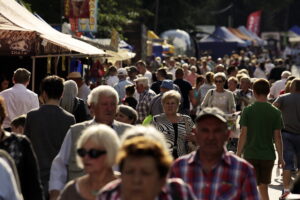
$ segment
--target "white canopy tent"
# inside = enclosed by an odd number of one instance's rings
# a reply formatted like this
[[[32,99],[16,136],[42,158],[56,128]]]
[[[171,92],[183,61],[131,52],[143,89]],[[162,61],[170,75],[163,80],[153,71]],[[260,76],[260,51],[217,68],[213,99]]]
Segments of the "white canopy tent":
[[[86,43],[76,39],[72,38],[72,36],[60,32],[51,27],[50,25],[36,17],[24,7],[20,5],[20,4],[13,0],[0,0],[0,11],[1,15],[17,27],[22,28],[27,30],[36,31],[40,37],[44,39],[43,44],[47,44],[49,42],[62,47],[69,50],[70,52],[74,51],[82,54],[91,55],[104,55],[105,53],[104,51]]]
[[[35,75],[35,59],[39,57],[59,56],[103,56],[107,54],[101,49],[95,47],[85,42],[72,38],[72,36],[60,32],[53,28],[48,24],[44,21],[40,20],[29,11],[14,0],[0,0],[0,19],[0,31],[19,31],[19,32],[15,34],[21,34],[22,31],[30,32],[34,32],[36,34],[35,43],[36,41],[32,58],[33,62],[32,67],[32,86],[34,91]],[[40,51],[41,48],[44,51]]]

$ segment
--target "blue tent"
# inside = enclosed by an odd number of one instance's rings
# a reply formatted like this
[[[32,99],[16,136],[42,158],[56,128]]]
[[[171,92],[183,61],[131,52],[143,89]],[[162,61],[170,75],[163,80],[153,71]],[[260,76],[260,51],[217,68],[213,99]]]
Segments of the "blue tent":
[[[224,42],[237,43],[235,44],[239,47],[246,47],[248,43],[239,38],[229,31],[226,27],[222,26],[223,27],[216,27],[215,31],[212,34],[205,37],[200,40],[200,43],[213,42]]]
[[[212,34],[205,37],[201,39],[198,43],[198,48],[200,52],[205,51],[209,52],[210,55],[215,59],[219,57],[223,57],[225,54],[229,54],[233,51],[239,49],[237,48],[246,47],[247,43],[236,36],[232,33],[225,27],[216,27],[215,31]]]
[[[244,26],[239,26],[238,29],[240,31],[244,34],[253,39],[257,42],[257,44],[261,46],[266,45],[266,41],[257,36],[256,34],[250,31]]]
[[[300,27],[298,25],[294,25],[293,27],[288,30],[291,31],[297,34],[298,35],[300,35]]]

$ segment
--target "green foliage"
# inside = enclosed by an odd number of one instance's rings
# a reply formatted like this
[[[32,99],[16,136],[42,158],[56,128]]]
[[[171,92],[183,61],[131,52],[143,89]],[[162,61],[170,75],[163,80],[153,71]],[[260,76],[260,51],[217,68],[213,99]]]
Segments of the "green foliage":
[[[97,37],[110,37],[111,30],[115,29],[122,35],[125,26],[131,23],[144,23],[150,30],[156,28],[158,33],[170,29],[183,29],[188,31],[193,29],[197,25],[215,25],[228,26],[228,20],[230,15],[233,20],[233,26],[245,25],[249,14],[254,11],[261,9],[263,11],[262,26],[262,30],[283,30],[292,25],[297,23],[300,19],[299,13],[297,9],[300,5],[300,1],[292,0],[99,0],[98,32]],[[37,13],[50,24],[57,24],[61,23],[61,17],[63,12],[62,5],[64,0],[53,0],[49,1],[41,0],[18,0],[24,2],[26,6],[31,7],[32,11]],[[217,13],[231,4],[235,5],[226,12]],[[155,27],[155,19],[157,19],[157,27]],[[158,5],[158,12],[156,16],[156,9]]]

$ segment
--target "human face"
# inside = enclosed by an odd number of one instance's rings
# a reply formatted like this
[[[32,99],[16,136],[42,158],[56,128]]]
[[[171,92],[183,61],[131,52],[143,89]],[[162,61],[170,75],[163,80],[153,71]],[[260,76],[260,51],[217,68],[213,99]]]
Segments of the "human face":
[[[224,148],[225,143],[228,139],[229,135],[229,132],[224,123],[215,117],[211,116],[212,117],[208,116],[200,121],[196,124],[196,140],[200,148],[201,155],[216,159],[221,156],[222,153]]]
[[[216,77],[215,80],[214,79],[217,89],[223,88],[225,83],[225,82],[222,77]]]
[[[142,83],[138,83],[137,81],[136,85],[136,89],[139,94],[143,93],[145,89],[144,85]]]
[[[178,110],[179,104],[179,102],[174,98],[166,98],[163,103],[163,109],[166,114],[176,114]]]
[[[100,155],[98,158],[92,158],[88,155],[86,154],[85,156],[80,158],[82,161],[84,169],[86,172],[87,173],[95,173],[100,172],[104,170],[108,167],[107,164],[107,155],[105,154]],[[94,149],[98,150],[105,151],[105,148],[100,146],[96,144],[91,140],[88,140],[81,148],[85,149],[87,151]]]
[[[9,81],[7,80],[3,80],[1,83],[1,90],[3,90],[7,89],[9,85]]]
[[[249,81],[245,80],[241,80],[240,84],[240,88],[245,91],[246,91],[250,88],[250,84]]]
[[[140,64],[137,64],[136,66],[140,74],[145,74],[146,70],[144,66]]]
[[[115,117],[117,106],[117,101],[115,97],[109,96],[100,96],[97,104],[92,104],[91,107],[92,113],[93,113],[95,117],[95,121],[99,123],[103,123],[109,125],[111,125]]]
[[[125,159],[123,167],[121,171],[122,175],[121,176],[122,182],[121,187],[122,199],[127,200],[154,200],[161,190],[161,189],[165,183],[165,178],[161,178],[157,168],[155,158],[148,156],[145,157],[129,157]]]
[[[128,119],[130,118],[121,112],[119,110],[116,114],[115,120],[125,123],[130,124],[132,124],[133,120],[132,119]]]
[[[228,81],[228,89],[231,91],[235,91],[237,87],[237,83],[233,80],[229,80],[231,81]]]

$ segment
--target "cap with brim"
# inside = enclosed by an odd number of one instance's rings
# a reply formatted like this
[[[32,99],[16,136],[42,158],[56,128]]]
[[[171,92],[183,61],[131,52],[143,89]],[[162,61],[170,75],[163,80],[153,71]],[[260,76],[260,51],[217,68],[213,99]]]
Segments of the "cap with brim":
[[[81,76],[80,72],[73,72],[69,73],[70,74],[66,77],[69,79],[80,79],[81,77]]]
[[[119,68],[117,71],[118,75],[128,76],[127,75],[127,70],[124,68]]]
[[[135,79],[134,80],[135,82],[139,82],[148,81],[148,78],[147,77],[139,76]]]
[[[174,89],[173,82],[172,80],[163,80],[161,86],[159,87],[171,90]]]
[[[212,107],[207,107],[200,111],[195,120],[195,122],[197,122],[201,121],[204,117],[211,116],[212,116],[219,119],[220,120],[225,123],[227,123],[227,120],[226,120],[224,112],[219,109],[220,108]]]

